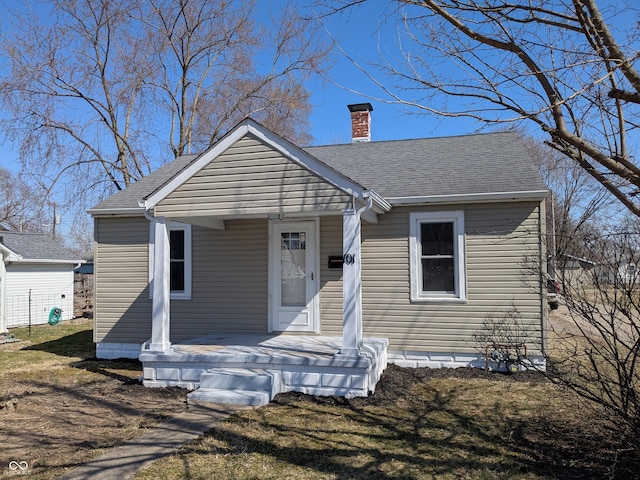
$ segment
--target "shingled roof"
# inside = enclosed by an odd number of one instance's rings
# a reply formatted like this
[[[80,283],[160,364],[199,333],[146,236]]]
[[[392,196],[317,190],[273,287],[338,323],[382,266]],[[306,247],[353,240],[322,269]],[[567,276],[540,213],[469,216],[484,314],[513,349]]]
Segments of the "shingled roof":
[[[59,243],[54,241],[44,234],[38,233],[25,233],[2,231],[0,234],[0,243],[12,252],[18,255],[22,261],[34,261],[72,263],[79,263],[83,260]]]
[[[333,168],[386,198],[450,196],[470,194],[529,192],[547,190],[535,167],[531,157],[521,139],[514,133],[505,132],[462,136],[375,142],[365,142],[305,148],[306,151]]]
[[[523,142],[516,133],[503,132],[446,137],[375,142],[358,142],[347,144],[307,147],[302,149],[309,154],[346,177],[387,199],[493,194],[544,192],[546,188]],[[146,198],[168,182],[198,158],[194,154],[178,158],[92,208],[91,213],[103,211],[142,211],[138,201]]]
[[[124,189],[119,191],[94,207],[89,211],[96,210],[140,209],[138,202],[146,197],[165,184],[197,158],[197,155],[184,155],[168,163]]]

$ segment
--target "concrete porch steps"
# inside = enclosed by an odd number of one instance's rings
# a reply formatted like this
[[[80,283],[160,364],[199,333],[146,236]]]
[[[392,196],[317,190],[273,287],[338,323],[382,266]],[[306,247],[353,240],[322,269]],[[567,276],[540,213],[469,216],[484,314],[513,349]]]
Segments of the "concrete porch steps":
[[[203,402],[208,402],[255,406],[267,405],[275,396],[283,390],[282,373],[277,371],[255,368],[227,368],[221,367],[206,370],[201,375],[199,388],[187,395],[188,403]]]
[[[364,338],[359,356],[340,355],[343,338],[323,336],[251,335],[230,335],[222,337],[212,336],[201,337],[182,344],[174,344],[165,351],[142,350],[139,357],[143,365],[144,385],[150,387],[178,386],[193,391],[189,396],[191,402],[229,402],[242,405],[261,405],[270,402],[277,393],[293,391],[314,395],[353,397],[363,397],[373,392],[382,372],[387,364],[387,354],[388,340],[383,338]]]

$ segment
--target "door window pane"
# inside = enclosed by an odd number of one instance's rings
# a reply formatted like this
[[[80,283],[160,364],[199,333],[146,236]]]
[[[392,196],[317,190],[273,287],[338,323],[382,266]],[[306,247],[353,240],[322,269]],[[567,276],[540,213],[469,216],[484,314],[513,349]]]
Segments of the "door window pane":
[[[303,306],[307,304],[306,297],[306,234],[303,232],[281,232],[281,306]]]

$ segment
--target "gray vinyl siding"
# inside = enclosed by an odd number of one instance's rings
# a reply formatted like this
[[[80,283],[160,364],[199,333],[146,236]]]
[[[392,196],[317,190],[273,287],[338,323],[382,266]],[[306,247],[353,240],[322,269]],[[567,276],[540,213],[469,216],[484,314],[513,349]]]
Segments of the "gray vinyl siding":
[[[174,191],[156,206],[156,214],[174,218],[190,216],[219,216],[226,217],[242,215],[261,216],[276,213],[288,213],[334,211],[338,212],[347,205],[349,197],[333,186],[286,158],[279,152],[263,144],[250,136],[246,136],[235,144]]]
[[[342,237],[342,229],[343,221],[342,216],[326,216],[320,218],[320,268],[321,290],[320,294],[321,306],[321,334],[326,335],[342,336],[343,305],[342,300],[342,268],[328,268],[328,256],[343,256]]]
[[[149,223],[144,217],[131,217],[129,218],[99,218],[95,220],[94,281],[94,316],[95,320],[94,341],[101,342],[143,343],[151,337],[151,305],[148,288],[148,259]]]
[[[470,206],[454,206],[449,209],[464,211],[467,288],[467,300],[465,304],[439,303],[415,303],[410,300],[409,219],[411,212],[443,211],[432,207],[395,207],[389,214],[379,216],[378,224],[362,223],[363,328],[365,336],[390,338],[390,349],[408,351],[478,353],[472,334],[481,329],[486,317],[508,311],[514,304],[535,337],[541,335],[541,322],[545,322],[546,306],[541,296],[538,275],[524,269],[527,258],[539,261],[543,256],[540,244],[540,205],[536,202],[516,202],[504,204],[486,204]],[[268,326],[268,219],[226,220],[224,232],[192,226],[192,299],[171,301],[171,342],[178,342],[208,334],[243,333],[265,334]],[[151,307],[147,285],[149,222],[142,217],[103,219],[96,220],[96,297],[95,308],[97,341],[136,343],[149,339],[151,327]],[[328,256],[342,256],[342,215],[320,217],[321,334],[342,336],[342,269],[328,269]]]
[[[207,334],[228,333],[267,333],[268,226],[267,219],[226,221],[226,230],[220,231],[192,226],[192,298],[188,300],[171,300],[171,342],[179,342]],[[134,343],[142,343],[151,337],[151,304],[148,287],[148,257],[149,223],[145,218],[100,219],[96,220],[95,289],[95,341]]]
[[[540,260],[542,254],[539,240],[540,208],[538,202],[494,205],[454,206],[450,210],[463,210],[465,214],[465,238],[467,285],[467,301],[463,305],[440,302],[424,303],[412,302],[410,298],[409,217],[411,212],[440,211],[444,210],[429,207],[395,208],[388,214],[379,216],[379,224],[363,223],[362,238],[363,327],[365,336],[389,338],[391,350],[441,352],[478,353],[473,334],[482,328],[487,316],[505,313],[515,304],[534,340],[530,347],[539,340],[546,307],[541,300],[539,275],[526,269],[527,259]],[[322,274],[330,275],[323,290],[322,304],[323,308],[322,328],[324,334],[341,335],[341,283],[336,281],[334,272],[327,270]],[[327,258],[328,250],[323,252],[323,262]]]
[[[268,227],[267,219],[258,220],[226,220],[224,231],[213,230],[192,226],[192,300],[171,300],[171,342],[177,342],[208,334],[240,333],[255,334],[267,334],[268,298]]]

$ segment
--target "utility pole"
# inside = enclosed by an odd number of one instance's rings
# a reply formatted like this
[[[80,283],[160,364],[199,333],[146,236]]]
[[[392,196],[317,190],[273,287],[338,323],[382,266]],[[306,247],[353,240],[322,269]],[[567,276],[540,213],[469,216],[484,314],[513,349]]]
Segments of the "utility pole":
[[[61,219],[57,214],[57,204],[54,202],[47,202],[48,204],[52,206],[53,212],[52,224],[44,223],[43,222],[42,227],[47,227],[51,226],[52,230],[51,231],[52,239],[55,240],[57,239],[56,230],[56,225],[59,225],[61,223]]]
[[[52,232],[52,239],[55,240],[56,240],[56,218],[57,220],[56,213],[56,204],[57,203],[53,202],[53,213]]]
[[[57,240],[56,233],[56,225],[57,225],[61,223],[61,219],[57,214],[57,205],[54,201],[52,204],[53,208],[53,215],[52,232],[52,236],[53,240]]]

